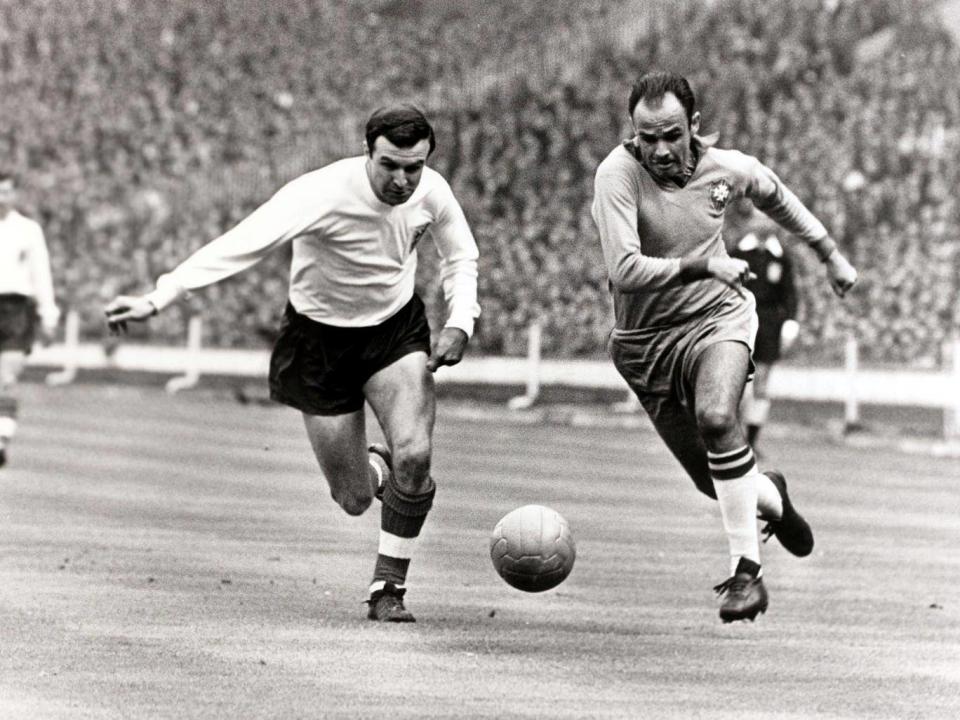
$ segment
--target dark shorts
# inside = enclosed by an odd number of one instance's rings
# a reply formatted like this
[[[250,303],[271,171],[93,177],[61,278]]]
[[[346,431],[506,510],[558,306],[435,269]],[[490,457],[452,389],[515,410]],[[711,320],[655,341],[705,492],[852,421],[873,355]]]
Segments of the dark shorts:
[[[0,352],[7,351],[20,351],[29,354],[35,341],[37,324],[37,310],[36,303],[33,298],[17,294],[0,294]]]
[[[755,362],[769,364],[774,363],[780,359],[781,351],[781,331],[783,323],[783,318],[777,314],[764,313],[759,315],[759,325],[753,355]]]
[[[694,391],[697,361],[707,347],[720,342],[741,342],[752,352],[757,326],[754,298],[749,294],[747,301],[731,300],[723,302],[708,313],[670,327],[628,332],[616,331],[611,335],[610,351],[616,367],[637,396],[660,436],[702,493],[715,500],[716,496],[709,470],[706,449],[697,426],[694,411]],[[748,372],[753,373],[754,367],[752,361]]]
[[[697,361],[706,348],[720,342],[731,341],[743,343],[752,353],[757,329],[757,318],[753,296],[748,294],[746,299],[726,299],[708,312],[673,325],[635,330],[614,329],[610,339],[610,354],[618,371],[636,394],[671,395],[684,405],[692,409]],[[751,361],[750,375],[754,369]]]
[[[271,358],[269,377],[271,399],[312,415],[336,415],[350,413],[362,409],[365,401],[363,386],[371,376],[408,354],[415,352],[430,353],[430,330],[421,300],[415,295],[402,309],[379,325],[366,327],[338,327],[316,322],[300,314],[288,303]]]

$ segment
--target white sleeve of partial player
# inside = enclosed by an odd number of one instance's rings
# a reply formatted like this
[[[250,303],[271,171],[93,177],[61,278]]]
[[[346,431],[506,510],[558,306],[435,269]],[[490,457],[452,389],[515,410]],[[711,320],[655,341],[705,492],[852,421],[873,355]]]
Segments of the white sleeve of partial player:
[[[305,229],[310,223],[297,193],[284,188],[233,228],[199,249],[173,270],[158,279],[156,289],[145,297],[160,311],[190,291],[210,285],[240,272],[254,265],[276,248],[291,240]]]
[[[472,336],[476,318],[481,314],[478,302],[478,249],[473,235],[462,209],[448,186],[432,235],[440,256],[440,275],[448,312],[445,327],[455,327],[463,330],[468,337]]]
[[[30,262],[31,282],[37,303],[38,312],[42,323],[45,328],[53,328],[59,320],[60,311],[56,304],[48,250],[42,230],[37,226],[35,240],[30,249]]]

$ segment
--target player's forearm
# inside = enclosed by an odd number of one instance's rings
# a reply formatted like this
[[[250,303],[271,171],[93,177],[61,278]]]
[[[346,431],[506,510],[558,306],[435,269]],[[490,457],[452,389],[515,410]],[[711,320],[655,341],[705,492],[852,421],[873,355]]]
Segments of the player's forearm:
[[[160,277],[157,283],[157,289],[147,297],[159,311],[190,291],[211,285],[238,273],[256,264],[275,248],[291,239],[300,229],[300,220],[295,207],[279,193],[232,229],[198,250],[171,272]]]
[[[660,258],[647,256],[637,252],[624,252],[608,261],[608,273],[614,288],[623,293],[639,293],[661,289],[677,285],[687,281],[681,274],[685,262],[678,258]]]
[[[463,330],[470,338],[473,333],[475,321],[481,311],[477,300],[478,292],[477,288],[478,270],[477,259],[473,257],[465,257],[454,260],[443,260],[441,266],[441,281],[448,310],[448,317],[444,327],[454,327]]]
[[[218,255],[203,248],[171,272],[161,276],[158,280],[156,289],[146,296],[159,312],[191,291],[210,285],[240,272],[258,261],[261,256],[252,256]]]

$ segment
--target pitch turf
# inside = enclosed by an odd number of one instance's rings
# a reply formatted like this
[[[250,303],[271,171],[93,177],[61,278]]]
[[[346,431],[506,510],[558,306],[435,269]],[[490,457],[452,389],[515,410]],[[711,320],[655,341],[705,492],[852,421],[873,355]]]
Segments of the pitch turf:
[[[315,466],[297,413],[278,407],[241,406],[206,392],[169,397],[154,389],[75,387],[52,390],[33,385],[24,387],[21,433],[0,476],[0,718],[154,718],[947,718],[960,713],[960,462],[877,449],[851,450],[816,432],[768,443],[768,454],[790,479],[793,499],[814,525],[818,540],[813,556],[797,561],[773,542],[763,547],[771,609],[754,624],[721,625],[710,587],[726,575],[725,543],[716,506],[698,495],[649,430],[524,425],[468,418],[442,407],[436,436],[435,473],[441,488],[411,571],[408,603],[419,623],[386,627],[366,621],[362,603],[376,548],[378,512],[351,519],[334,506]],[[579,555],[572,576],[556,590],[528,596],[501,582],[488,562],[487,534],[504,512],[531,501],[552,506],[570,520]]]

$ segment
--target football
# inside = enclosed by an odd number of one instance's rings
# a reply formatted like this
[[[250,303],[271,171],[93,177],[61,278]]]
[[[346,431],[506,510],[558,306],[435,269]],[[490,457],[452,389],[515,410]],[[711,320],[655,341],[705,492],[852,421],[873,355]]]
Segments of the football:
[[[569,575],[573,567],[576,555],[574,539],[567,521],[556,510],[540,505],[526,505],[509,512],[495,526],[490,539],[490,553],[494,567],[500,576],[511,586],[526,592],[537,593],[556,587]]]

